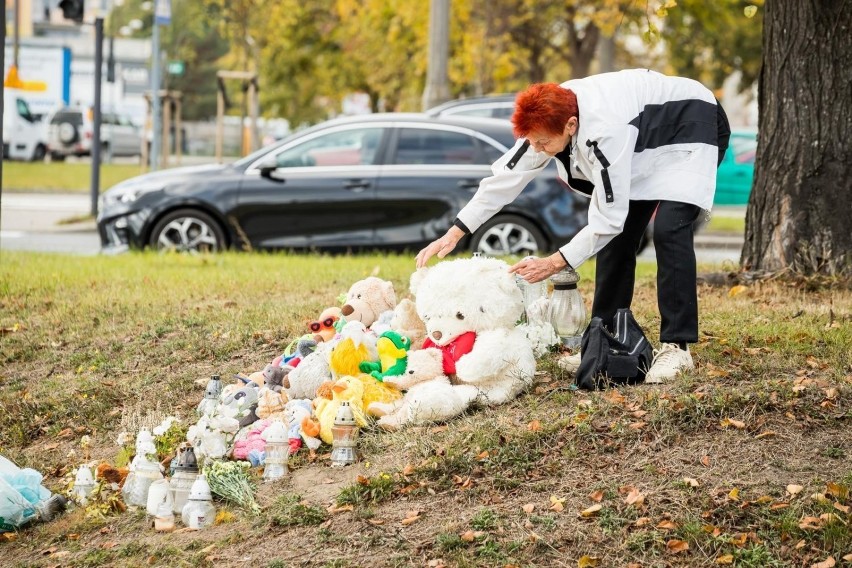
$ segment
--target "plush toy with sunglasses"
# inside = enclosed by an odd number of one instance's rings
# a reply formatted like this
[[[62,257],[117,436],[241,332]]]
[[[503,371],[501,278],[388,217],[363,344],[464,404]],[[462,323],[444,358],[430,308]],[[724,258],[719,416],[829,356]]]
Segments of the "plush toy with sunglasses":
[[[342,313],[340,307],[329,307],[322,311],[318,319],[308,324],[310,332],[314,334],[314,340],[318,343],[325,341],[331,341],[337,332],[335,325],[341,318]]]

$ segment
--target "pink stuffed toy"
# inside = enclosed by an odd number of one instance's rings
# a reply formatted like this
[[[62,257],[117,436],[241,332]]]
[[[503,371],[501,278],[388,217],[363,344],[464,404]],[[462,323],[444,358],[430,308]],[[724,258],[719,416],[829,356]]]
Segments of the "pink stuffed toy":
[[[239,440],[235,442],[233,453],[234,458],[240,460],[247,460],[249,452],[256,450],[262,453],[265,449],[266,442],[261,436],[262,432],[272,423],[272,420],[259,420],[253,424],[245,439]]]

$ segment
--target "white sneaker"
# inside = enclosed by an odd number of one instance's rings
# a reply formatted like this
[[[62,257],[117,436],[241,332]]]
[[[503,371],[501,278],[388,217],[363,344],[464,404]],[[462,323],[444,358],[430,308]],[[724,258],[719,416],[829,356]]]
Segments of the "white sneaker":
[[[574,353],[576,354],[567,355],[560,357],[557,361],[557,365],[564,370],[570,374],[575,374],[580,365],[581,359],[581,353]]]
[[[669,343],[663,343],[659,350],[654,350],[654,356],[650,370],[646,373],[645,382],[652,384],[659,384],[675,377],[680,373],[694,369],[693,359],[689,351],[680,349],[677,344]]]

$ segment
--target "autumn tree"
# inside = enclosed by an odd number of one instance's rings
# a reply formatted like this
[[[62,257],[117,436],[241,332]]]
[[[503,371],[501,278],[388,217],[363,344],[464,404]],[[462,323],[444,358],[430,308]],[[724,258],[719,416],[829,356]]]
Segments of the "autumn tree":
[[[759,79],[759,140],[755,168],[755,178],[746,217],[746,236],[741,262],[745,270],[774,272],[789,269],[809,274],[822,273],[849,276],[852,238],[849,222],[852,212],[852,112],[852,6],[846,0],[767,0],[764,13],[763,64]]]

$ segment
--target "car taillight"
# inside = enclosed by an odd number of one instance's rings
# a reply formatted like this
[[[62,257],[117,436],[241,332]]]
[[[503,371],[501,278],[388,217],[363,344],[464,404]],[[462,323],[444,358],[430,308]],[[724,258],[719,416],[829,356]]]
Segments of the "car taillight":
[[[86,132],[85,133],[85,138],[90,139],[93,137],[93,133],[89,131],[88,131]]]

